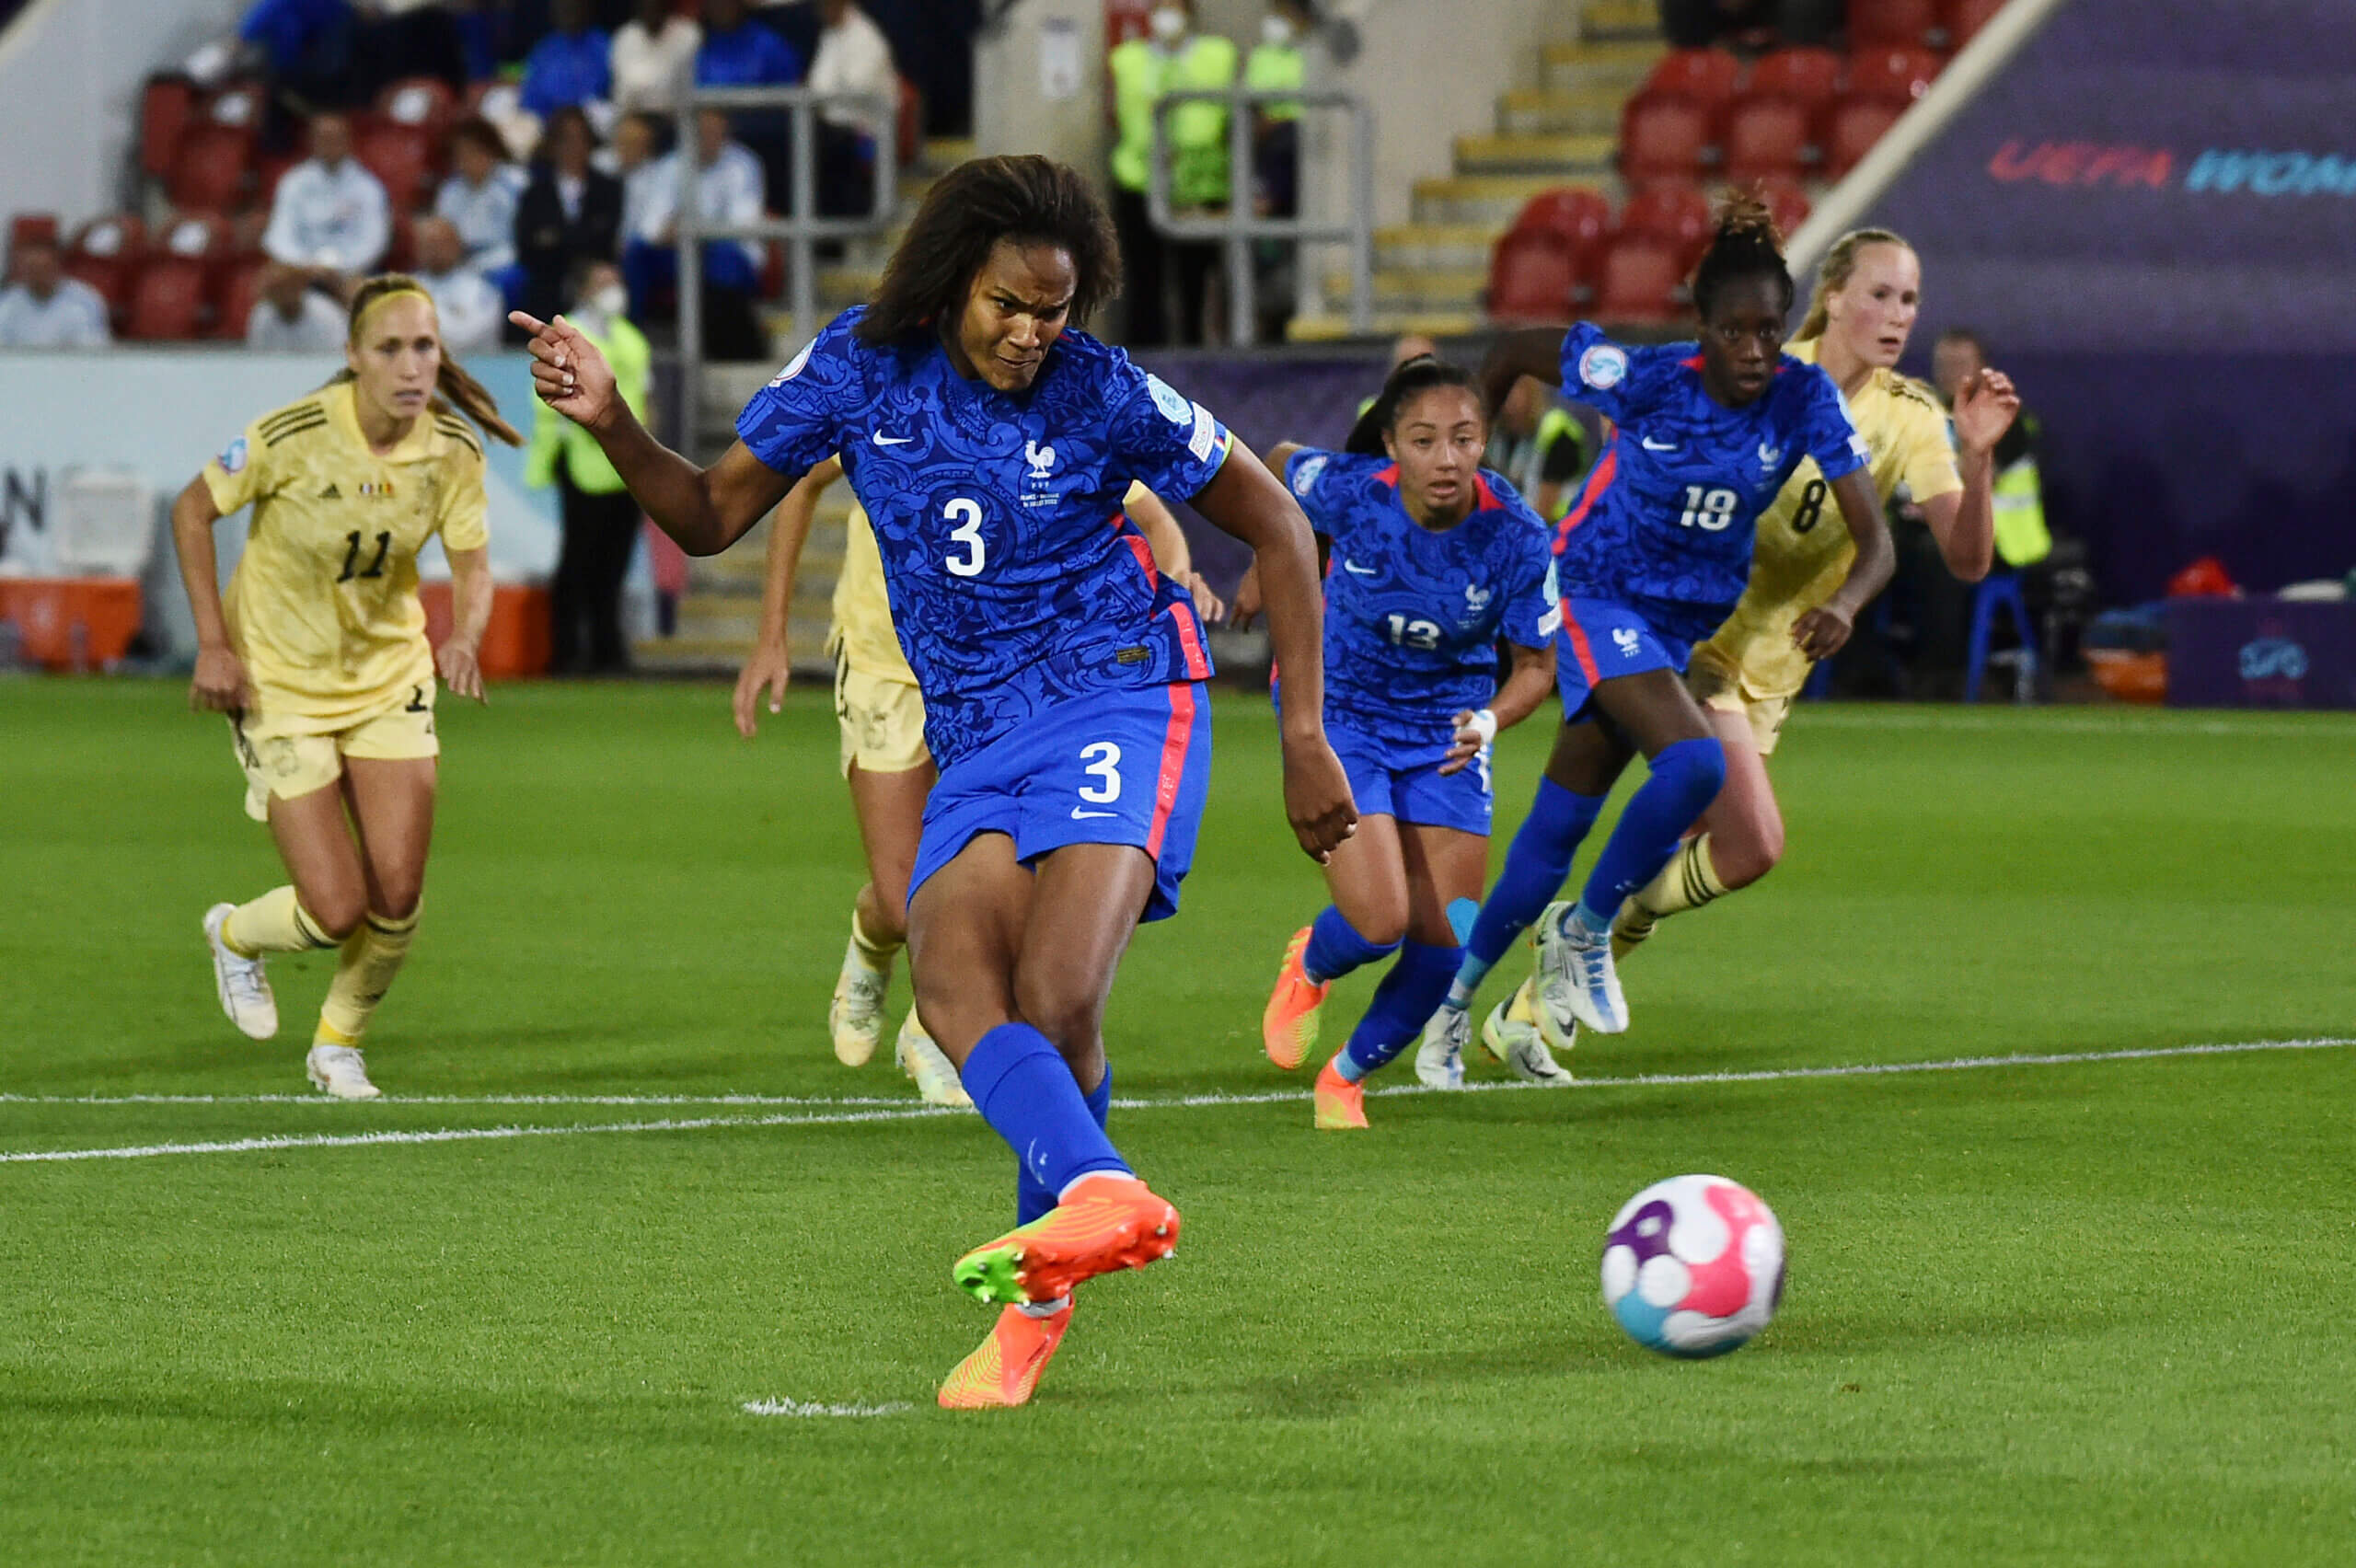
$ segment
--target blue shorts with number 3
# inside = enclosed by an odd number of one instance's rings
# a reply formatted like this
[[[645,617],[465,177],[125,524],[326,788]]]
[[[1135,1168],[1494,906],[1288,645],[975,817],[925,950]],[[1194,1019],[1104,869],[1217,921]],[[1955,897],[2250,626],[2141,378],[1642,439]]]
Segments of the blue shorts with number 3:
[[[928,800],[909,896],[957,856],[976,835],[996,831],[1012,838],[1017,858],[1027,866],[1057,848],[1081,843],[1135,846],[1156,864],[1155,885],[1141,918],[1154,921],[1176,913],[1181,883],[1191,864],[1208,788],[1211,753],[1210,709],[1207,687],[1200,682],[1100,692],[1042,710],[941,773]]]

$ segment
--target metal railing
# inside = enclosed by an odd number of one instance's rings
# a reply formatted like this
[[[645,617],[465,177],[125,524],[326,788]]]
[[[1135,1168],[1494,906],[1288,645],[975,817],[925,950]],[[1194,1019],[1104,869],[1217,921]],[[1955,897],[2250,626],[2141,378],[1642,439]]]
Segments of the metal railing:
[[[1256,331],[1252,245],[1261,239],[1289,240],[1297,244],[1340,243],[1349,246],[1351,283],[1350,323],[1354,334],[1366,335],[1373,331],[1374,125],[1371,109],[1354,93],[1284,88],[1255,89],[1235,87],[1170,92],[1155,103],[1149,195],[1149,214],[1156,229],[1169,238],[1184,240],[1222,239],[1226,244],[1230,340],[1238,347],[1252,345]],[[1349,197],[1345,216],[1338,220],[1263,216],[1252,202],[1253,108],[1276,105],[1343,110],[1351,120]],[[1175,106],[1191,101],[1214,101],[1229,108],[1230,202],[1224,211],[1184,216],[1172,208],[1168,116]]]
[[[794,339],[805,342],[816,332],[815,245],[822,239],[862,237],[888,231],[896,212],[897,105],[883,95],[824,92],[803,87],[703,87],[683,83],[677,98],[676,149],[681,163],[676,223],[680,396],[690,432],[700,415],[704,357],[702,335],[703,244],[714,240],[781,239],[789,244],[789,296]],[[785,110],[791,115],[791,215],[739,224],[710,223],[699,211],[697,116],[704,110]],[[876,125],[871,211],[853,217],[824,217],[817,215],[817,129],[822,110],[853,110]]]

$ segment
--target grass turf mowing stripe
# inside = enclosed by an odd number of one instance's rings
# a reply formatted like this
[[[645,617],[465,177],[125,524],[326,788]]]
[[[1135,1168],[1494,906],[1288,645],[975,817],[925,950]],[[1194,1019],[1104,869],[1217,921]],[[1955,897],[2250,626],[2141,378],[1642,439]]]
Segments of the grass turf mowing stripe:
[[[838,1125],[962,1115],[962,1111],[899,1102],[895,1108],[850,1110],[814,1114],[673,1118],[619,1123],[387,1131],[354,1134],[278,1135],[205,1142],[173,1143],[68,1150],[0,1151],[0,1163],[57,1162],[200,1154],[261,1152],[301,1148],[429,1144],[605,1133],[650,1133],[810,1125]],[[1589,1089],[1689,1086],[1875,1077],[2010,1067],[2066,1066],[2272,1052],[2312,1051],[2356,1046],[2356,1038],[2321,1037],[2308,1039],[2132,1048],[2104,1052],[1979,1056],[1911,1063],[1869,1064],[1718,1073],[1581,1078],[1574,1087]],[[1247,1106],[1295,1102],[1310,1098],[1309,1090],[1290,1090],[1114,1101],[1118,1109],[1141,1110]],[[1534,1090],[1549,1087],[1516,1081],[1492,1081],[1468,1085],[1459,1093]],[[1440,1093],[1420,1085],[1401,1085],[1370,1091],[1383,1097]],[[427,1103],[470,1103],[456,1097],[439,1097]],[[78,1103],[153,1103],[116,1100]],[[283,1097],[255,1097],[274,1104]],[[481,1103],[509,1103],[489,1096]],[[578,1102],[610,1103],[610,1099]]]

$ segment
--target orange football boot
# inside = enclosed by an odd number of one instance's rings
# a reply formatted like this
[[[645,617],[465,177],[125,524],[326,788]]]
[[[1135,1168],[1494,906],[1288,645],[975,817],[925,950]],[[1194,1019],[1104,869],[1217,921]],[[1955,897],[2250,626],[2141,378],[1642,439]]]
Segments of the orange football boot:
[[[1068,1296],[1075,1286],[1102,1274],[1145,1265],[1172,1255],[1182,1225],[1177,1210],[1135,1177],[1110,1171],[1091,1173],[1074,1182],[1053,1211],[966,1253],[953,1265],[953,1276],[959,1286],[985,1304],[1052,1301]]]
[[[1318,1130],[1368,1130],[1363,1102],[1365,1084],[1345,1079],[1337,1069],[1340,1053],[1323,1066],[1313,1086],[1314,1124]]]
[[[1297,1070],[1315,1047],[1320,1032],[1320,1010],[1331,986],[1310,980],[1301,962],[1313,928],[1304,926],[1288,941],[1278,978],[1263,1014],[1264,1050],[1273,1063],[1286,1071]]]
[[[1070,1323],[1073,1307],[1068,1298],[1060,1309],[1045,1317],[1034,1317],[1010,1304],[1003,1309],[989,1336],[949,1374],[939,1390],[938,1404],[945,1410],[1014,1407],[1027,1402]]]

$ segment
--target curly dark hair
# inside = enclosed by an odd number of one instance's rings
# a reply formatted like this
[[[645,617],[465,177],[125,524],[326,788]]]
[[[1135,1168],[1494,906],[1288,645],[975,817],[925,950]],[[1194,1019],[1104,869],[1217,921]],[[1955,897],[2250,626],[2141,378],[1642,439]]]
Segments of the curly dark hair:
[[[1786,315],[1796,295],[1795,285],[1781,248],[1781,239],[1767,207],[1756,195],[1729,190],[1722,197],[1717,210],[1715,236],[1696,269],[1691,293],[1700,316],[1710,317],[1716,298],[1726,284],[1738,278],[1767,277],[1779,282]]]
[[[973,282],[999,240],[1051,245],[1064,249],[1072,259],[1078,284],[1069,307],[1070,323],[1084,326],[1095,310],[1118,294],[1122,276],[1118,247],[1109,217],[1090,184],[1076,169],[1042,156],[1026,155],[972,159],[953,169],[931,187],[886,268],[856,335],[875,347],[936,334],[963,312]]]
[[[1351,454],[1380,456],[1386,453],[1385,436],[1395,432],[1401,416],[1420,394],[1438,387],[1462,387],[1471,393],[1485,421],[1491,417],[1478,376],[1470,370],[1429,354],[1421,354],[1402,363],[1392,371],[1380,394],[1355,423],[1342,448]]]

